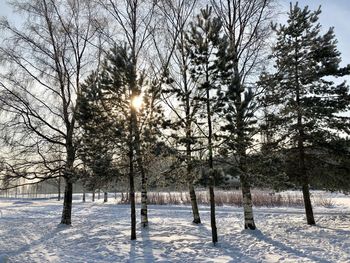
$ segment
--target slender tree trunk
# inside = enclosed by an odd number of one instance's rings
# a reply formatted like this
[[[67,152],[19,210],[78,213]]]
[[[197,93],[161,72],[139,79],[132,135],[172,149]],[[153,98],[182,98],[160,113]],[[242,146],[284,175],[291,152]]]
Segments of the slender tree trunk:
[[[58,195],[57,200],[60,201],[61,199],[61,176],[59,176],[58,179],[58,188],[57,186]]]
[[[307,224],[311,225],[315,225],[315,221],[311,201],[309,187],[307,178],[304,178],[304,181],[302,186],[303,196],[305,208],[306,216],[307,220]]]
[[[133,120],[137,123],[134,123],[135,131],[135,143],[137,164],[141,174],[141,223],[142,227],[147,227],[148,225],[148,211],[147,207],[148,203],[147,192],[147,179],[146,172],[144,168],[141,149],[140,144],[140,138],[138,128],[137,117]]]
[[[301,181],[303,197],[306,216],[307,222],[307,224],[311,225],[315,225],[315,221],[311,201],[309,187],[309,181],[308,176],[306,171],[305,158],[305,152],[303,140],[303,131],[301,128],[299,131],[299,139],[298,143],[299,153],[299,163],[300,181]],[[301,123],[301,116],[299,120],[299,117],[298,123]],[[300,127],[302,126],[301,124]]]
[[[83,190],[83,195],[82,200],[85,204],[86,200],[86,195],[85,190]]]
[[[134,181],[133,162],[132,155],[134,154],[131,154],[130,162],[129,181],[130,185],[129,194],[130,201],[131,215],[130,213],[131,219],[131,240],[136,240],[136,211],[135,198]]]
[[[98,200],[100,200],[100,189],[98,189]]]
[[[207,87],[206,90],[206,103],[207,111],[208,133],[208,140],[209,162],[209,189],[210,205],[211,217],[210,215],[211,221],[212,237],[212,241],[214,245],[218,242],[217,231],[216,223],[215,206],[214,184],[215,180],[215,174],[213,160],[212,130],[211,110],[210,103],[210,98],[209,87]],[[208,72],[206,76],[206,82],[208,86],[209,80]]]
[[[192,183],[189,183],[189,191],[191,203],[193,216],[193,223],[198,224],[202,223],[201,222],[197,201],[196,195],[194,187]]]
[[[93,189],[92,196],[92,202],[95,202],[95,189]]]
[[[190,101],[187,84],[187,76],[185,71],[183,74],[185,84],[186,98],[186,151],[187,173],[187,179],[189,182],[189,191],[191,202],[193,217],[193,223],[198,224],[202,223],[201,222],[199,212],[196,195],[194,187],[192,181],[193,181],[192,174],[192,154],[191,143],[192,135],[191,130],[192,122],[190,114]]]
[[[147,189],[147,179],[144,173],[143,177],[141,172],[142,179],[141,177],[141,223],[142,227],[147,227],[148,225],[148,211],[147,204],[148,206]]]
[[[61,220],[61,224],[70,225],[71,225],[71,218],[72,204],[73,186],[72,182],[67,178],[65,178],[65,186],[64,199],[62,216]]]
[[[131,240],[136,240],[136,209],[135,198],[134,179],[134,165],[133,161],[134,157],[134,153],[133,130],[134,132],[133,124],[134,126],[133,118],[137,116],[134,116],[133,109],[131,108],[130,124],[129,137],[130,135],[129,144],[129,188],[130,208],[131,210],[130,214],[131,218]]]
[[[309,187],[309,182],[305,162],[304,136],[303,115],[301,109],[301,92],[299,83],[299,79],[298,56],[297,57],[298,51],[297,47],[295,47],[295,78],[296,92],[297,114],[298,141],[299,163],[299,176],[302,187],[303,197],[306,215],[307,220],[307,224],[311,225],[315,225],[315,221],[311,201]]]
[[[108,202],[108,193],[106,192],[104,192],[104,203]]]

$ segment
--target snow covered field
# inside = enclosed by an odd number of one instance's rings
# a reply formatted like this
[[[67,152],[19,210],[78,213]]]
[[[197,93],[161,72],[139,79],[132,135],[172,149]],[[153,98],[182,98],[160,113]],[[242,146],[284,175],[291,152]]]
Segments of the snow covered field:
[[[62,203],[52,200],[0,199],[0,262],[158,262],[324,262],[350,262],[350,197],[338,194],[333,196],[335,206],[331,208],[315,207],[316,226],[306,226],[303,208],[255,208],[256,222],[259,230],[255,231],[243,230],[242,209],[237,207],[217,207],[217,220],[219,239],[219,244],[215,247],[211,244],[209,214],[209,208],[201,205],[200,210],[203,224],[198,226],[191,223],[191,210],[189,206],[149,206],[150,225],[148,230],[142,230],[138,224],[138,239],[132,242],[128,239],[130,234],[129,217],[129,206],[111,203],[104,204],[100,201],[94,203],[75,200],[73,208],[73,225],[69,227],[59,226]]]

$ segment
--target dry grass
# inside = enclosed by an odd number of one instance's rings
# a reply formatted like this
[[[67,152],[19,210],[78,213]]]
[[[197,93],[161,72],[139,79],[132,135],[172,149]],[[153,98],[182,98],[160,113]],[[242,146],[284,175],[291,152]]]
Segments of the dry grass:
[[[303,199],[301,194],[288,194],[270,193],[266,191],[252,191],[253,205],[256,207],[303,207]],[[148,203],[155,205],[181,205],[179,204],[187,205],[191,204],[189,193],[185,192],[148,192]],[[221,190],[215,192],[215,199],[217,207],[225,205],[232,206],[242,206],[242,195],[239,190],[225,191],[219,191]],[[313,203],[315,206],[332,207],[335,205],[333,199],[315,195],[313,198]],[[198,205],[209,205],[209,195],[207,191],[198,191],[196,194]],[[136,202],[140,204],[140,194],[136,193]],[[128,203],[129,200],[125,199],[120,203]]]

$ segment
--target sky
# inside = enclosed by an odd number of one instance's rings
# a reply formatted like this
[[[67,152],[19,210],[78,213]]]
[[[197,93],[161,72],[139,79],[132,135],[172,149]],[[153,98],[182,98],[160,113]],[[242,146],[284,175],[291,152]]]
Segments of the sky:
[[[299,0],[298,2],[300,7],[307,5],[313,10],[317,9],[321,4],[322,12],[320,18],[320,22],[323,27],[325,31],[330,27],[334,26],[336,35],[338,42],[338,48],[342,55],[342,65],[350,64],[350,50],[349,46],[350,40],[350,23],[346,21],[350,21],[350,0]],[[11,9],[7,3],[7,0],[0,0],[0,16],[8,16],[12,21],[16,21],[17,18],[12,14]],[[290,0],[277,0],[280,4],[282,12],[288,12]],[[283,21],[283,15],[279,18]]]
[[[350,64],[350,49],[348,43],[350,43],[350,23],[346,21],[350,21],[350,0],[299,0],[299,6],[303,6],[308,5],[312,10],[316,9],[320,4],[322,8],[322,13],[320,16],[320,22],[325,30],[334,25],[337,39],[338,39],[338,49],[342,52],[343,64]],[[10,16],[10,20],[14,21],[16,19],[11,13],[11,9],[8,5],[6,0],[0,0],[0,16]],[[281,3],[282,10],[288,12],[290,0],[276,0]]]
[[[309,6],[310,10],[316,10],[321,4],[321,13],[319,21],[325,32],[330,27],[334,27],[336,37],[338,41],[338,49],[342,55],[343,65],[350,64],[350,50],[349,46],[350,42],[350,0],[299,0],[298,3],[300,7]],[[290,1],[286,0],[280,0],[281,5],[283,10],[288,11]],[[294,4],[297,1],[293,1]]]

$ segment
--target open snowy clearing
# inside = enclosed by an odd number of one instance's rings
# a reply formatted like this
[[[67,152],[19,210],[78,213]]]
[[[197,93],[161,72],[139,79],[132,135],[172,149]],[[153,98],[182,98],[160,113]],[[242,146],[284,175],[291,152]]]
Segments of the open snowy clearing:
[[[314,207],[317,226],[306,226],[303,208],[255,208],[256,222],[259,230],[255,231],[242,230],[243,226],[242,209],[237,207],[217,207],[217,219],[219,243],[215,248],[211,243],[209,215],[209,208],[204,206],[200,207],[203,224],[197,226],[191,223],[191,208],[187,206],[149,206],[150,227],[145,231],[138,225],[136,241],[130,241],[129,206],[116,204],[112,202],[105,204],[98,202],[94,203],[75,200],[73,208],[73,225],[69,227],[59,225],[62,203],[52,200],[0,199],[0,262],[130,262],[350,262],[350,197],[339,195],[334,198],[336,205],[332,208]]]

